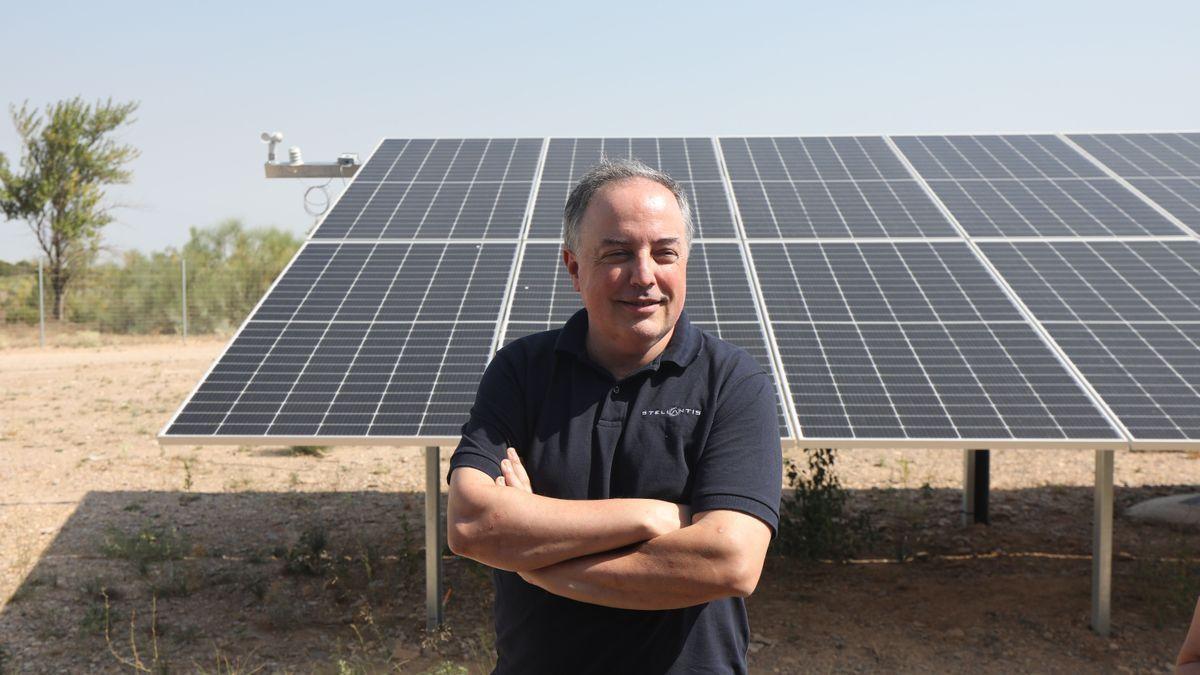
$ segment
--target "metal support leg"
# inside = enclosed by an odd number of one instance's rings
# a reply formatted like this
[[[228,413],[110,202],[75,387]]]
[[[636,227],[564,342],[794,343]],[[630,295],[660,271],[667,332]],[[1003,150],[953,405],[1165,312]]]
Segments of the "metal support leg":
[[[441,485],[440,464],[440,447],[430,445],[426,450],[425,528],[425,547],[427,628],[432,631],[440,627],[443,621],[442,598],[442,572],[443,528],[440,507],[440,489]]]
[[[973,523],[989,524],[990,454],[989,450],[984,449],[974,450],[964,450],[963,526],[967,526]]]
[[[1113,514],[1114,492],[1113,488],[1114,450],[1096,450],[1095,457],[1094,515],[1092,566],[1091,626],[1096,633],[1107,637],[1111,627],[1111,586],[1113,551]]]

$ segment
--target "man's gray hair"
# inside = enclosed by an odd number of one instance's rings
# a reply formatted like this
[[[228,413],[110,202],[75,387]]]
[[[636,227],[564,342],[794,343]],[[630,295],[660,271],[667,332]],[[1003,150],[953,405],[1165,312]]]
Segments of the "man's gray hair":
[[[572,189],[564,210],[564,247],[573,252],[577,252],[580,239],[580,225],[585,212],[593,196],[604,186],[610,183],[636,178],[641,178],[653,181],[668,189],[676,199],[684,223],[686,244],[689,248],[694,235],[694,228],[689,201],[678,182],[665,173],[650,167],[636,159],[606,158],[587,172]]]

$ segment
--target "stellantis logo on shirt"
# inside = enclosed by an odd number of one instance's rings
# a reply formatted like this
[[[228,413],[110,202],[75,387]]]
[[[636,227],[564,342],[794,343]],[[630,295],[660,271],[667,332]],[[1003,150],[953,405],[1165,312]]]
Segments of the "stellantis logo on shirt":
[[[702,410],[695,408],[672,407],[665,410],[660,409],[646,410],[641,411],[641,416],[667,416],[674,417],[680,415],[691,415],[698,416],[702,414]]]

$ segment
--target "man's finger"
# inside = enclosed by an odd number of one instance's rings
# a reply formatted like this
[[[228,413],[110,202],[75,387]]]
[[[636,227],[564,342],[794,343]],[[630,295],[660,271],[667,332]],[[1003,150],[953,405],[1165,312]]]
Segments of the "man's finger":
[[[496,478],[496,482],[497,486],[504,487],[506,486],[505,478],[503,476],[499,476]]]
[[[521,465],[514,449],[508,448],[507,453],[509,458],[501,461],[501,469],[508,485],[533,493],[527,475]]]
[[[517,476],[522,482],[526,488],[531,490],[531,482],[527,472],[519,458],[514,451],[513,455],[514,457],[513,464],[514,470]]]

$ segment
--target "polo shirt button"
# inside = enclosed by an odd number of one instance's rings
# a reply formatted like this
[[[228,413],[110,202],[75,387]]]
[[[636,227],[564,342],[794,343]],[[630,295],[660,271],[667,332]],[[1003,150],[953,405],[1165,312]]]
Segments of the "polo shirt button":
[[[612,387],[612,391],[615,395],[615,393],[619,393],[620,389],[620,387],[619,385]]]

